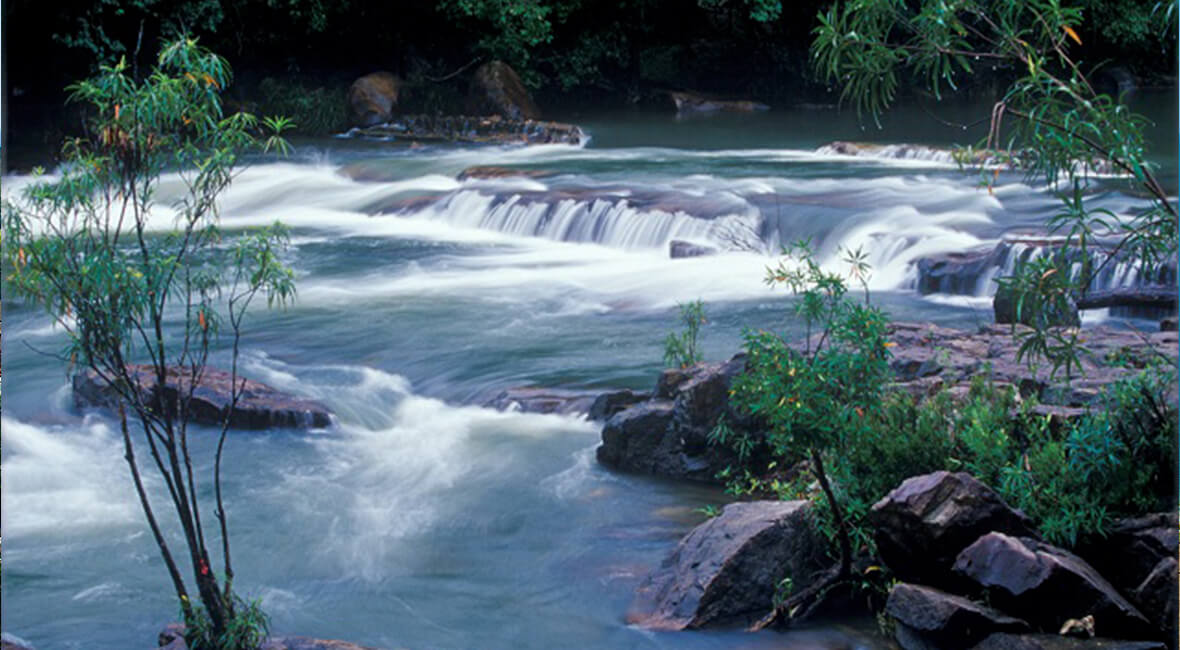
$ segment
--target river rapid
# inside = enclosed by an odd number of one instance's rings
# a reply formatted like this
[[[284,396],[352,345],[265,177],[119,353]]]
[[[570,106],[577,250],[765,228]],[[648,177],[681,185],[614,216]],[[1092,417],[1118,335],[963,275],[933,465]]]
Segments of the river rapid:
[[[973,141],[981,132],[943,128],[912,107],[888,118],[885,131],[860,129],[854,115],[819,109],[687,120],[643,114],[575,115],[593,139],[584,147],[418,147],[337,139],[298,141],[293,157],[253,161],[224,196],[221,223],[229,234],[280,219],[293,230],[286,260],[297,272],[298,300],[285,310],[255,310],[243,338],[244,375],[328,404],[338,419],[329,430],[232,432],[225,481],[239,591],[264,603],[274,631],[406,648],[879,648],[871,622],[827,622],[786,634],[731,631],[656,633],[625,625],[625,611],[639,582],[703,516],[694,509],[727,501],[721,490],[608,472],[593,460],[600,427],[579,417],[500,412],[480,406],[508,386],[650,389],[660,369],[663,336],[677,327],[677,303],[704,299],[708,320],[701,334],[705,358],[721,361],[738,350],[744,327],[797,333],[786,292],[762,283],[782,243],[810,237],[823,264],[840,269],[840,247],[864,249],[873,268],[870,291],[894,318],[967,328],[991,321],[988,285],[969,295],[917,295],[915,261],[924,256],[990,246],[1010,232],[1034,228],[1057,209],[1057,199],[1039,182],[1001,172],[990,191],[943,156],[857,158],[816,152],[833,139],[942,144]],[[43,648],[141,648],[151,646],[162,624],[178,617],[174,597],[139,509],[111,418],[73,409],[65,368],[51,355],[64,341],[43,314],[7,295],[4,305],[5,394],[2,427],[3,629]],[[1175,94],[1147,98],[1144,110],[1163,119],[1151,133],[1165,177],[1175,191]],[[1111,180],[1094,195],[1099,204],[1124,214],[1144,204]],[[536,176],[456,179],[476,164],[529,170]],[[717,247],[717,256],[669,259],[672,239]],[[215,432],[197,427],[195,458],[210,460]],[[948,119],[967,121],[988,112],[985,105],[946,108]],[[161,204],[178,191],[175,179],[163,179]],[[3,191],[16,193],[29,179],[9,177]],[[167,228],[171,215],[161,206],[153,223]],[[163,514],[163,485],[150,485]],[[220,348],[212,363],[224,366],[229,354]],[[1095,311],[1086,322],[1118,319]]]

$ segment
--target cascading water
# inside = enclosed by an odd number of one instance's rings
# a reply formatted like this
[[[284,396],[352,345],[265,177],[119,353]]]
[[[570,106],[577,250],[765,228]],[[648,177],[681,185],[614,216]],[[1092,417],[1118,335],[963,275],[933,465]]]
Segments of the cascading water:
[[[990,192],[943,160],[862,158],[815,153],[818,144],[859,133],[853,122],[838,132],[830,115],[769,114],[736,118],[718,133],[706,123],[609,121],[589,125],[592,147],[395,149],[356,141],[317,142],[289,161],[263,161],[239,175],[220,205],[225,237],[280,219],[292,229],[292,247],[284,255],[297,274],[298,300],[285,310],[251,312],[242,343],[244,375],[331,406],[339,423],[323,431],[231,432],[224,469],[236,568],[235,589],[264,603],[276,632],[338,638],[378,647],[481,648],[662,648],[879,647],[870,622],[839,622],[779,635],[724,630],[673,634],[629,628],[623,617],[641,580],[702,517],[695,509],[727,500],[721,490],[609,472],[593,461],[600,427],[577,417],[496,412],[479,405],[504,387],[651,388],[661,367],[664,335],[677,326],[677,304],[703,298],[708,318],[700,339],[706,359],[724,359],[739,349],[745,327],[801,336],[786,290],[767,288],[762,280],[780,245],[810,237],[822,264],[843,271],[841,248],[862,248],[873,264],[872,299],[895,318],[970,328],[982,319],[972,307],[932,302],[914,291],[920,260],[993,246],[1008,232],[1040,225],[1058,199],[1005,171]],[[5,405],[3,427],[4,628],[44,648],[144,648],[176,613],[168,581],[142,521],[110,416],[72,409],[66,367],[55,358],[65,339],[41,314],[8,294],[4,306]],[[168,228],[178,181],[165,178],[151,227]],[[667,246],[679,238],[719,249],[715,255],[672,260]],[[217,432],[197,426],[190,437],[198,458],[208,458]],[[519,169],[528,176],[458,177],[475,165]],[[1097,204],[1125,214],[1139,200],[1112,191]],[[10,199],[28,179],[4,178],[3,190]],[[212,365],[226,366],[230,351],[218,349]],[[148,490],[162,496],[167,486],[155,480]]]

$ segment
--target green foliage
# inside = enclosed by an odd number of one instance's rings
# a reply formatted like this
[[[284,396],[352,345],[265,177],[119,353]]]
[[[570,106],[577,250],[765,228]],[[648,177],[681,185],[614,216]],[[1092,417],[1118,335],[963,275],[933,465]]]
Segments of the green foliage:
[[[439,0],[438,6],[440,11],[453,19],[474,21],[483,26],[479,31],[481,35],[476,50],[488,58],[503,60],[515,68],[525,84],[533,88],[539,85],[539,80],[530,64],[534,48],[550,42],[553,38],[550,17],[553,7],[542,0]]]
[[[257,606],[241,607],[234,592],[227,519],[222,499],[220,469],[228,421],[228,412],[214,458],[212,484],[225,578],[215,577],[200,513],[202,496],[189,454],[187,425],[192,396],[214,342],[222,331],[232,334],[233,356],[232,377],[236,377],[238,344],[243,318],[254,298],[263,295],[270,304],[282,304],[294,297],[294,274],[278,259],[287,235],[278,225],[226,241],[217,226],[217,197],[230,184],[241,156],[248,151],[286,150],[279,133],[290,125],[282,117],[259,120],[248,114],[223,115],[220,94],[232,79],[226,62],[187,37],[165,45],[152,72],[142,81],[132,77],[125,61],[102,67],[97,76],[71,86],[72,99],[91,107],[90,137],[69,142],[63,152],[67,162],[60,179],[32,184],[20,200],[3,202],[6,286],[43,307],[69,337],[62,359],[90,370],[119,397],[118,415],[126,457],[137,494],[170,576],[186,620],[201,625],[188,594],[187,583],[160,528],[140,473],[127,413],[137,419],[155,469],[168,491],[181,531],[203,614],[214,638],[241,648],[256,643]],[[154,233],[153,215],[164,211],[155,201],[161,176],[174,174],[182,191],[171,207],[174,229]],[[143,391],[126,364],[140,360],[149,365],[155,385]],[[177,403],[167,403],[163,389],[171,368],[182,379]],[[180,332],[171,333],[166,324],[181,322]],[[231,397],[231,412],[241,389]]]
[[[786,284],[798,298],[794,313],[804,322],[808,336],[802,350],[794,349],[778,335],[766,331],[746,334],[747,372],[735,378],[731,388],[731,405],[766,427],[765,439],[775,460],[788,465],[807,458],[810,472],[818,482],[830,516],[821,515],[820,520],[832,522],[834,540],[840,545],[841,575],[849,576],[853,543],[860,544],[847,524],[845,509],[864,505],[849,498],[840,481],[832,483],[824,467],[824,455],[840,459],[866,432],[869,423],[880,413],[883,387],[889,375],[885,315],[868,303],[866,266],[860,253],[850,254],[851,277],[859,279],[865,288],[864,303],[847,298],[846,277],[824,270],[815,260],[807,242],[801,242],[783,252],[788,255],[776,268],[768,269],[767,282],[772,285]],[[733,439],[732,435],[723,431],[714,435],[715,440]]]
[[[1084,14],[1080,8],[1063,5],[1059,0],[928,0],[904,5],[888,0],[847,0],[820,14],[812,49],[813,64],[820,77],[841,87],[841,97],[875,118],[894,101],[902,72],[915,74],[939,98],[944,87],[953,89],[982,62],[1014,71],[1016,76],[992,110],[990,129],[981,149],[1004,149],[1007,157],[1020,160],[1030,175],[1067,188],[1062,194],[1064,209],[1047,224],[1051,233],[1065,235],[1064,252],[1023,266],[1008,283],[1013,286],[1019,310],[1039,312],[1031,321],[1034,331],[1023,339],[1020,353],[1031,362],[1043,358],[1069,376],[1083,350],[1077,329],[1050,333],[1049,319],[1039,317],[1057,311],[1069,297],[1084,294],[1105,265],[1125,255],[1150,268],[1177,255],[1177,209],[1155,177],[1146,156],[1142,131],[1146,120],[1132,113],[1120,100],[1097,91],[1070,52],[1071,45],[1080,45]],[[1127,219],[1116,219],[1106,211],[1088,209],[1084,201],[1094,170],[1115,170],[1146,190],[1152,203]],[[1073,253],[1082,253],[1082,272],[1072,272]],[[1098,265],[1087,260],[1091,251],[1102,253]]]
[[[269,113],[285,115],[291,119],[293,129],[298,132],[311,135],[324,135],[346,131],[350,123],[346,106],[346,89],[338,87],[334,88],[319,87],[308,89],[295,79],[285,81],[269,77],[260,82],[259,89],[263,99],[263,105]]]
[[[679,305],[680,319],[685,329],[681,334],[669,333],[665,340],[664,362],[667,366],[683,368],[690,366],[703,360],[698,348],[698,339],[701,326],[707,322],[702,301],[698,300],[685,304]]]
[[[185,624],[185,643],[190,650],[255,650],[260,647],[268,635],[270,623],[269,616],[263,611],[260,600],[246,601],[234,595],[236,615],[220,635],[215,632],[208,613],[199,605],[181,613]]]

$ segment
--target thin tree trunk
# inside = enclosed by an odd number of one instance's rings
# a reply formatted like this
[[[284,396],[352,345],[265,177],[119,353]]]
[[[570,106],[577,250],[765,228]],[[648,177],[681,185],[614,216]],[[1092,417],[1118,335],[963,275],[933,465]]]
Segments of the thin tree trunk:
[[[810,453],[814,472],[824,493],[836,524],[838,540],[841,552],[841,562],[838,579],[845,579],[850,576],[852,556],[850,538],[849,533],[842,509],[836,499],[829,482],[824,468],[821,454],[813,448]]]

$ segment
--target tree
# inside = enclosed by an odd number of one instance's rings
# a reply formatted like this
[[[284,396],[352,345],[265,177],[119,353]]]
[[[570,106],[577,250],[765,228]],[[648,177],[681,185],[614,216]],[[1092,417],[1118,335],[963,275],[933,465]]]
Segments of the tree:
[[[234,592],[229,528],[219,479],[230,415],[243,387],[237,376],[238,345],[244,316],[255,297],[264,296],[270,304],[281,304],[294,297],[293,273],[278,260],[286,236],[280,225],[227,240],[217,228],[219,195],[231,182],[241,155],[248,150],[286,150],[279,133],[289,125],[281,118],[262,120],[269,137],[261,138],[259,120],[245,112],[223,116],[219,95],[232,79],[226,63],[188,37],[163,46],[155,69],[142,82],[132,77],[124,60],[69,88],[72,100],[86,104],[91,113],[88,138],[69,141],[63,151],[67,162],[60,178],[33,184],[19,201],[4,201],[3,219],[7,286],[44,308],[69,337],[61,357],[72,367],[88,368],[119,397],[118,421],[135,490],[172,582],[187,627],[190,647],[245,648],[259,644],[267,625],[256,603],[246,603]],[[216,447],[212,479],[216,531],[204,520],[200,484],[189,452],[188,407],[218,336],[225,329],[232,344],[233,395]],[[199,603],[190,599],[188,584],[157,517],[136,453],[146,451],[166,490],[181,530]],[[184,190],[171,206],[176,216],[172,231],[153,233],[150,220],[163,217],[155,192],[163,173],[175,174]],[[147,378],[127,364],[138,358],[146,361]],[[223,575],[215,573],[212,558],[220,550]],[[139,428],[143,440],[133,441],[132,426]]]
[[[1011,277],[1001,280],[1001,290],[1012,291],[1020,318],[1033,327],[1017,334],[1022,340],[1018,353],[1032,364],[1042,357],[1069,376],[1083,348],[1078,328],[1052,328],[1053,316],[1070,309],[1069,301],[1085,295],[1106,266],[1125,259],[1138,260],[1147,270],[1176,257],[1178,213],[1146,158],[1142,128],[1145,122],[1121,101],[1095,89],[1081,63],[1070,54],[1070,45],[1080,45],[1083,11],[1054,0],[924,0],[913,4],[889,0],[848,0],[820,13],[812,49],[813,64],[820,75],[842,88],[841,98],[875,119],[894,101],[903,71],[917,75],[937,98],[945,88],[953,89],[981,63],[1006,70],[1014,78],[991,111],[989,132],[981,147],[1001,150],[1007,159],[1059,189],[1063,210],[1046,221],[1051,233],[1064,235],[1064,243],[1054,253],[1024,265]],[[1106,169],[1126,176],[1149,199],[1149,206],[1128,218],[1086,206],[1087,191],[1093,187],[1095,171]],[[1171,25],[1175,23],[1175,0],[1165,12]]]
[[[735,378],[731,390],[731,404],[743,415],[764,425],[766,441],[776,461],[790,464],[805,458],[810,473],[821,489],[841,557],[837,566],[804,589],[788,595],[758,627],[808,616],[833,585],[847,581],[852,575],[853,549],[850,525],[824,456],[842,458],[859,439],[867,435],[871,423],[881,410],[883,390],[890,375],[886,315],[868,302],[867,265],[860,251],[849,252],[850,278],[859,280],[864,290],[863,302],[848,298],[848,278],[823,269],[816,261],[806,241],[787,249],[788,259],[768,271],[766,282],[771,285],[786,285],[798,299],[794,311],[807,328],[803,349],[792,348],[779,334],[763,331],[747,333],[745,347],[748,355],[746,372]],[[743,444],[723,421],[712,437],[715,442],[736,446],[741,461]]]

